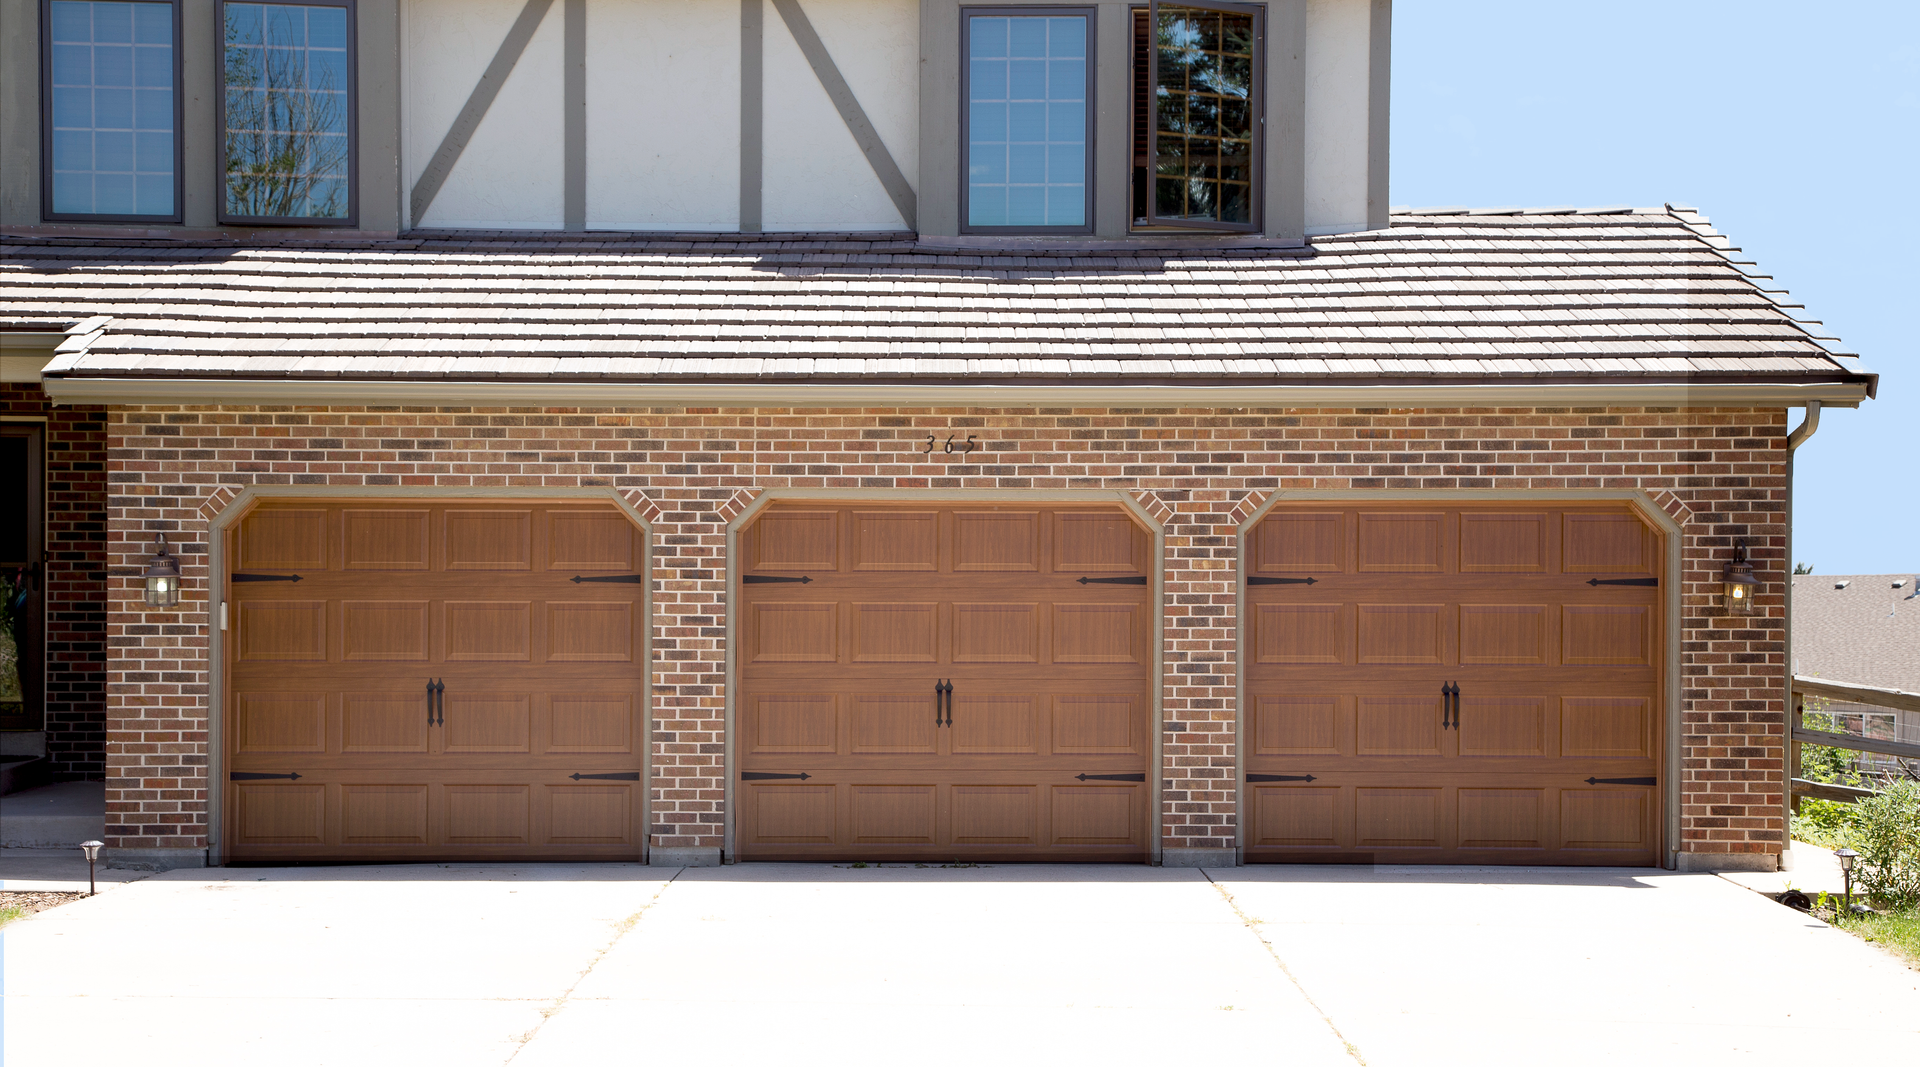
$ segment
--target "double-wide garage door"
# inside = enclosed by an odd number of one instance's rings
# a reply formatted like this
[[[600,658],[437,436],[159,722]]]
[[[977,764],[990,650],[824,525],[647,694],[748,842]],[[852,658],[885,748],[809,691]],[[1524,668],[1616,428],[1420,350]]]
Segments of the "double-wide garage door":
[[[1532,507],[1507,504],[1454,507],[1280,506],[1257,526],[1248,551],[1244,659],[1246,857],[1249,861],[1650,865],[1657,860],[1662,626],[1659,536],[1626,507]]]
[[[1148,770],[1152,636],[1149,539],[1119,507],[820,506],[795,503],[771,506],[742,536],[736,658],[740,686],[735,719],[737,848],[741,859],[1142,860],[1148,855]]]
[[[229,535],[225,838],[234,860],[637,859],[641,852],[645,693],[644,541],[638,528],[610,504],[275,502],[257,507]]]

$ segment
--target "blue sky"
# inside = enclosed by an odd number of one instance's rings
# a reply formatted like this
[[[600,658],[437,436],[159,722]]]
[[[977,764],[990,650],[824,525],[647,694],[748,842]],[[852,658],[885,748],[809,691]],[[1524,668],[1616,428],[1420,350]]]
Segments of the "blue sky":
[[[1920,571],[1920,411],[1907,407],[1920,392],[1920,357],[1915,354],[1916,259],[1920,236],[1920,3],[1808,3],[1614,0],[1607,4],[1478,0],[1400,0],[1394,6],[1392,202],[1396,205],[1518,206],[1688,203],[1702,212],[1882,377],[1878,401],[1824,413],[1818,434],[1797,453],[1794,556],[1824,574]]]

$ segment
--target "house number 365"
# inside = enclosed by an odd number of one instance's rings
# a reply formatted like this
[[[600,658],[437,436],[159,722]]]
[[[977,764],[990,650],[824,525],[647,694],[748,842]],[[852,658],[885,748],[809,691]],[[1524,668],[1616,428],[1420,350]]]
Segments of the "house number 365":
[[[960,447],[956,448],[955,439],[957,435],[949,434],[944,445],[944,452],[951,453],[958,451],[964,454],[973,452],[977,448],[976,441],[977,435],[967,435]],[[937,442],[936,436],[929,433],[923,454],[931,454]]]

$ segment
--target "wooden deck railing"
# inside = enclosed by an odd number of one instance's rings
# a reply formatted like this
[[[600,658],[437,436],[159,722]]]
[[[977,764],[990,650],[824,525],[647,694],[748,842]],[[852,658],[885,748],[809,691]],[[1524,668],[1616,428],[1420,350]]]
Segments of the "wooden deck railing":
[[[1818,697],[1841,702],[1920,713],[1920,693],[1796,675],[1792,679],[1793,702],[1788,746],[1791,795],[1796,805],[1802,796],[1849,803],[1875,794],[1873,790],[1811,781],[1800,777],[1801,745],[1812,744],[1920,760],[1920,744],[1808,729],[1802,724],[1806,697]]]

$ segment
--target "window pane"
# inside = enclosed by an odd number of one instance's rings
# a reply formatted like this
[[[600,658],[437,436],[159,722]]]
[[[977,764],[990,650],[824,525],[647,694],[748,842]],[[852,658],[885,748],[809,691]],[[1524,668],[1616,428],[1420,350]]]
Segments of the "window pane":
[[[1257,123],[1253,81],[1256,35],[1253,14],[1160,5],[1154,30],[1158,70],[1153,92],[1153,119],[1157,141],[1152,184],[1153,214],[1163,220],[1251,225],[1253,218],[1253,148]]]
[[[228,216],[345,219],[348,213],[348,119],[352,105],[347,48],[348,20],[345,8],[318,5],[226,3],[225,16],[226,191],[224,209]]]
[[[1086,224],[1085,160],[1088,137],[1086,46],[1088,19],[1084,16],[970,16],[968,20],[968,140],[967,149],[968,221],[969,226],[1082,226]]]
[[[51,99],[48,111],[53,147],[50,162],[53,210],[59,214],[142,215],[170,216],[174,213],[175,155],[173,9],[168,3],[52,0],[49,23]]]

